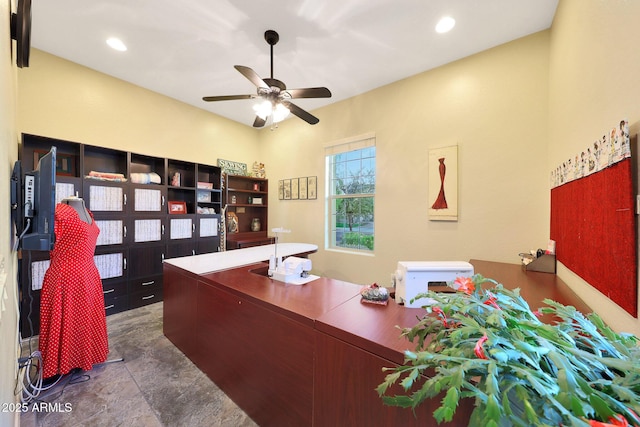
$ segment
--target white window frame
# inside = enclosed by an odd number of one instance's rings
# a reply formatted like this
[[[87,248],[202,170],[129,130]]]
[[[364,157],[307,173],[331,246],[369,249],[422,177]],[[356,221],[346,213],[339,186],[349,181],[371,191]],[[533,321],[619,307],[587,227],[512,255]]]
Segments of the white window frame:
[[[374,132],[334,142],[325,147],[325,186],[326,190],[325,195],[325,249],[335,251],[346,252],[365,255],[375,255],[375,180],[374,183],[374,191],[371,193],[356,193],[348,195],[339,195],[333,194],[332,179],[332,160],[335,155],[377,146]],[[372,234],[374,238],[373,250],[353,248],[336,245],[336,227],[335,220],[336,216],[333,210],[335,200],[342,198],[356,198],[358,197],[371,197],[373,200],[373,206],[374,214]],[[374,167],[374,176],[377,177],[377,167]]]

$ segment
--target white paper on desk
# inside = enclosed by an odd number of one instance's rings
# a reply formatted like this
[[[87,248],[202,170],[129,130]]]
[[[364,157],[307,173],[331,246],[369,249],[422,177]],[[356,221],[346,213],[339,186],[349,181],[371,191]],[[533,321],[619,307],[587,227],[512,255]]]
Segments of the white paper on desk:
[[[319,278],[319,276],[309,274],[307,277],[295,277],[286,282],[287,284],[302,285],[310,282],[315,280]]]

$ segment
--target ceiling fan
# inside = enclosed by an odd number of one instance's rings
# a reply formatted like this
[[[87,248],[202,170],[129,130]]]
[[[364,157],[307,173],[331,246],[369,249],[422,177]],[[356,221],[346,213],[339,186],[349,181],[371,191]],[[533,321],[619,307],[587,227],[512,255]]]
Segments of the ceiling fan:
[[[273,78],[273,46],[280,40],[277,32],[273,30],[266,30],[264,37],[270,46],[271,66],[271,77],[263,79],[253,70],[245,66],[237,65],[233,66],[257,87],[257,94],[248,95],[207,96],[202,99],[207,102],[218,101],[263,98],[263,102],[255,106],[256,116],[253,127],[263,127],[270,115],[274,124],[284,119],[289,112],[293,114],[312,125],[317,124],[319,119],[290,101],[299,98],[331,98],[331,91],[325,87],[319,87],[295,89],[287,89],[285,84],[281,81]]]

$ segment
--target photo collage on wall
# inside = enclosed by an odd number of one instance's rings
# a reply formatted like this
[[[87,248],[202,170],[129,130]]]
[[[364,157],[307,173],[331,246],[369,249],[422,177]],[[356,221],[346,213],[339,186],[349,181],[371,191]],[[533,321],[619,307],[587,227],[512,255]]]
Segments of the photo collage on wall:
[[[621,121],[608,132],[604,133],[601,138],[595,141],[585,150],[557,166],[551,173],[551,189],[602,170],[631,156],[629,129],[628,120],[621,120]]]

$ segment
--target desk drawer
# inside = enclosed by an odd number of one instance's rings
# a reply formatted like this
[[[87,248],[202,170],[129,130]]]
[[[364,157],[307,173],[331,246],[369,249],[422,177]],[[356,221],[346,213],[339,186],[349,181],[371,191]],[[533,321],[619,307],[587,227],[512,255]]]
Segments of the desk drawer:
[[[103,281],[103,292],[105,299],[109,298],[118,297],[126,295],[127,291],[127,281]]]
[[[148,276],[143,278],[137,279],[133,279],[129,281],[129,293],[132,294],[141,292],[144,293],[149,293],[158,292],[162,290],[162,285],[163,275],[156,275],[154,276]]]
[[[130,295],[130,309],[141,307],[150,304],[162,301],[162,290],[161,288],[154,291],[150,289],[146,292],[140,292]]]
[[[116,297],[110,296],[105,295],[105,313],[107,316],[127,310],[130,308],[129,301],[129,297],[126,295]]]

